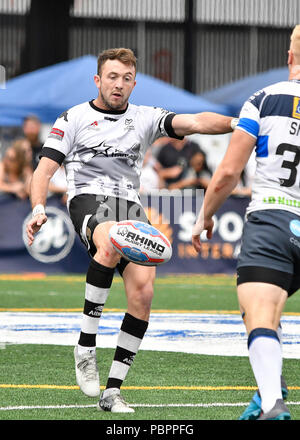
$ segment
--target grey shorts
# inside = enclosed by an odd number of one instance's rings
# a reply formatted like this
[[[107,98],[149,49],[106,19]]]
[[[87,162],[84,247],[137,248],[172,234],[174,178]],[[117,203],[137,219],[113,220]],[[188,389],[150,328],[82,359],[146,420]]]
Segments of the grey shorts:
[[[87,248],[91,257],[96,253],[96,248],[92,239],[93,233],[97,225],[109,221],[120,221],[129,219],[142,221],[146,223],[150,223],[142,206],[137,203],[114,197],[94,195],[90,194],[81,194],[73,198],[70,203],[69,210],[70,216],[76,231],[79,235],[81,240]],[[128,264],[127,260],[122,259],[122,264]]]
[[[288,211],[284,210],[271,209],[267,210],[256,211],[249,214],[244,226],[241,248],[237,264],[237,283],[241,284],[245,282],[265,282],[277,285],[285,289],[290,295],[300,288],[300,217]]]

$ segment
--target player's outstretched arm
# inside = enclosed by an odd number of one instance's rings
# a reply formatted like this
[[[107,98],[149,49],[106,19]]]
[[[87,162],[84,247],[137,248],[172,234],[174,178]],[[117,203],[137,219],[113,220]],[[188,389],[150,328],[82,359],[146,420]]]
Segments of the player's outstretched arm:
[[[192,114],[176,114],[172,121],[172,126],[175,132],[179,136],[183,136],[197,133],[204,134],[223,134],[227,133],[232,132],[237,124],[238,120],[237,118],[222,115],[217,113],[209,112],[202,112],[204,113]]]
[[[30,189],[30,197],[33,210],[32,217],[27,224],[26,230],[28,239],[29,246],[30,244],[31,246],[34,240],[34,236],[39,230],[43,224],[47,221],[47,217],[45,213],[45,208],[49,184],[50,180],[59,167],[59,164],[52,160],[45,157],[42,157],[40,161],[38,166],[34,172],[32,178]]]

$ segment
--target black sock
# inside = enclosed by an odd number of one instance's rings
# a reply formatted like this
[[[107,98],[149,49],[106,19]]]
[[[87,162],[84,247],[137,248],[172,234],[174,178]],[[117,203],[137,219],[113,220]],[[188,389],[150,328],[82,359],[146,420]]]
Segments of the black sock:
[[[86,278],[85,300],[82,320],[81,331],[78,342],[79,348],[79,352],[82,347],[89,347],[89,349],[95,349],[96,345],[96,337],[98,329],[100,317],[101,317],[103,308],[108,295],[113,280],[114,268],[105,267],[92,259],[89,267]]]
[[[106,388],[120,388],[137,353],[148,326],[148,322],[134,317],[128,313],[126,313],[123,320],[118,338],[114,359],[110,371]]]

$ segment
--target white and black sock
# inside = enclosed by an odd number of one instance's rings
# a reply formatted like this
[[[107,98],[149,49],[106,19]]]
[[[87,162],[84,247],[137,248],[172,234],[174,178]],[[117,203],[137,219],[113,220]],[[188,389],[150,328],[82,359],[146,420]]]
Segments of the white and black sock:
[[[148,322],[137,318],[128,313],[126,313],[123,320],[118,338],[114,359],[110,370],[106,388],[104,392],[104,398],[113,392],[119,392],[121,386],[134,360],[136,353],[137,353],[148,326]]]
[[[91,261],[86,278],[85,298],[80,335],[78,343],[78,353],[82,354],[87,351],[95,351],[96,347],[96,336],[98,331],[99,321],[101,317],[103,308],[109,293],[114,274],[114,268],[105,267],[94,260]]]

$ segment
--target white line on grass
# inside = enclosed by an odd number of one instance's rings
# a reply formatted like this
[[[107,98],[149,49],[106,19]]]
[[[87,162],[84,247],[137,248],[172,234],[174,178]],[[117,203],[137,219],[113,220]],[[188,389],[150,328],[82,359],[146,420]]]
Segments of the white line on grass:
[[[244,402],[233,403],[229,403],[225,402],[223,403],[218,402],[204,404],[206,403],[190,404],[192,403],[182,404],[131,404],[130,407],[141,408],[159,408],[182,407],[200,407],[204,408],[217,407],[236,407],[247,406],[249,402],[243,403]],[[95,404],[91,404],[89,405],[50,405],[20,406],[14,406],[0,407],[0,411],[28,410],[37,409],[74,409],[91,408],[95,408],[98,406]],[[287,405],[300,405],[300,402],[287,402]]]

